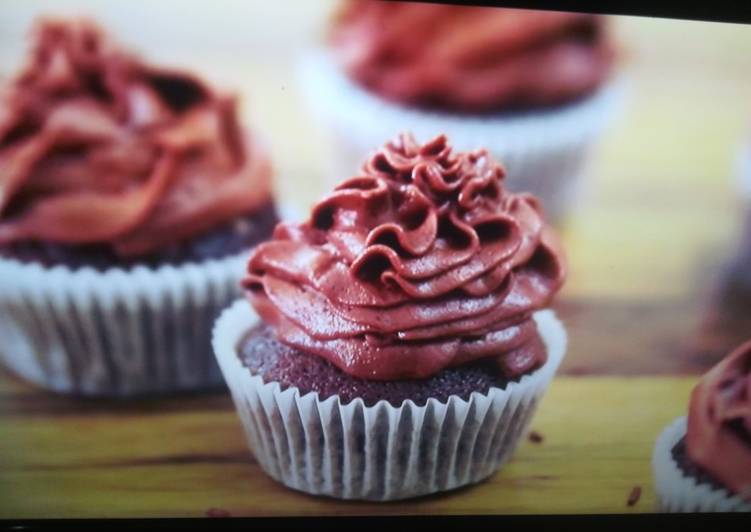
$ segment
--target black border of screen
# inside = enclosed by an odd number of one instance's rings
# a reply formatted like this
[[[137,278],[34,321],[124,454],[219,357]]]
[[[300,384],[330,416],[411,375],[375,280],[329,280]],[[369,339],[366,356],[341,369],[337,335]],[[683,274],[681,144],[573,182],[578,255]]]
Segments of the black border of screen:
[[[84,532],[88,530],[105,531],[132,530],[166,531],[171,530],[304,530],[323,526],[329,532],[335,530],[382,530],[386,527],[437,529],[472,528],[472,532],[485,528],[500,531],[519,529],[550,530],[624,530],[639,532],[647,530],[669,530],[676,526],[678,530],[751,530],[751,514],[712,514],[708,513],[680,514],[651,513],[647,514],[509,515],[391,516],[338,516],[292,517],[113,519],[0,519],[0,531],[28,532],[52,530]],[[568,0],[476,0],[471,2],[452,0],[415,0],[427,2],[597,13],[602,14],[751,24],[751,2],[740,0],[733,2],[653,2],[640,4],[626,0],[580,1]]]

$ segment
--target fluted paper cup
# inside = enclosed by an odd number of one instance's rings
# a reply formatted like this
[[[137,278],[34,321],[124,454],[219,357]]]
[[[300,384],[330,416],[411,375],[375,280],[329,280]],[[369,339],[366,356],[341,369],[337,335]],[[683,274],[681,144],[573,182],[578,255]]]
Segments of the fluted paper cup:
[[[222,378],[211,352],[210,337],[213,322],[222,309],[239,295],[239,281],[244,271],[247,252],[229,258],[179,266],[166,265],[155,269],[139,266],[129,270],[114,268],[102,272],[86,267],[73,270],[63,266],[47,267],[0,258],[0,360],[16,374],[47,389],[76,395],[119,396],[205,389],[222,386]]]
[[[685,474],[672,456],[672,449],[686,434],[687,420],[685,416],[677,419],[663,430],[656,442],[653,453],[652,465],[659,508],[662,512],[751,512],[751,503],[723,489],[719,489],[706,483],[699,483],[696,479]]]
[[[302,394],[296,386],[282,390],[278,382],[266,382],[243,366],[238,356],[238,344],[245,333],[259,321],[248,301],[240,300],[222,314],[215,327],[213,341],[215,353],[230,390],[250,448],[264,471],[278,481],[295,490],[338,498],[382,501],[409,498],[452,489],[479,481],[493,474],[509,459],[525,432],[537,405],[561,362],[566,348],[566,332],[551,310],[538,312],[535,317],[548,352],[548,360],[541,368],[503,389],[492,387],[487,394],[472,393],[468,400],[453,395],[445,403],[431,398],[421,407],[407,399],[398,408],[383,400],[369,407],[360,398],[344,404],[337,395],[321,400],[317,392]]]
[[[331,138],[333,148],[326,174],[330,186],[358,172],[361,165],[373,150],[403,131],[410,131],[419,139],[425,141],[443,133],[447,134],[455,148],[463,151],[485,148],[507,169],[507,187],[512,191],[530,192],[541,198],[548,218],[556,222],[563,218],[578,196],[591,149],[620,108],[625,90],[625,82],[621,77],[612,80],[594,94],[574,103],[540,111],[478,115],[467,115],[422,111],[386,101],[360,87],[345,75],[326,51],[317,50],[307,54],[300,63],[299,80],[307,106],[315,119],[325,126]]]

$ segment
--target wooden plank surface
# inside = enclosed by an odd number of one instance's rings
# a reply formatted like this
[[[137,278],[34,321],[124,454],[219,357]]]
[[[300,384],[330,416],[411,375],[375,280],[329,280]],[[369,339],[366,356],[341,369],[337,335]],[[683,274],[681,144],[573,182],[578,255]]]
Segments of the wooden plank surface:
[[[296,493],[274,482],[261,471],[250,455],[229,398],[224,395],[174,398],[159,402],[110,403],[78,401],[46,395],[5,376],[0,381],[0,409],[3,436],[0,447],[0,517],[200,517],[213,507],[237,516],[367,514],[411,514],[590,513],[649,512],[655,510],[650,464],[652,445],[662,427],[684,411],[695,377],[559,377],[543,400],[531,428],[544,436],[540,444],[525,440],[508,466],[481,485],[411,501],[382,504],[337,501]],[[626,500],[634,486],[642,487],[642,497],[634,507],[627,507]]]

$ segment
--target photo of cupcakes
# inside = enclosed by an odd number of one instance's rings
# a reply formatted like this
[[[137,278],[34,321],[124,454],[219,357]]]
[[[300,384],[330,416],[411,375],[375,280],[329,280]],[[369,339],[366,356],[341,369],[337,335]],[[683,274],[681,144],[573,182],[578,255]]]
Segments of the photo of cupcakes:
[[[249,247],[270,236],[277,219],[271,185],[272,169],[266,146],[238,124],[236,98],[219,93],[190,73],[151,66],[116,46],[96,24],[87,20],[42,19],[36,26],[27,64],[6,84],[0,97],[0,273],[3,283],[0,293],[0,360],[15,373],[46,388],[74,394],[116,396],[221,387],[222,379],[211,352],[210,328],[218,312],[235,298]]]
[[[591,148],[610,121],[623,92],[622,83],[613,77],[614,49],[606,17],[588,14],[372,0],[343,2],[332,21],[325,49],[310,52],[302,62],[300,79],[310,108],[320,122],[328,124],[337,152],[333,161],[336,175],[349,175],[380,138],[391,138],[406,124],[415,134],[427,138],[446,131],[458,150],[484,146],[507,167],[509,191],[529,191],[541,199],[550,221],[560,222],[575,195]]]
[[[270,239],[252,252],[243,285],[250,303],[242,298],[221,314],[213,333],[214,349],[252,451],[264,471],[289,488],[342,499],[393,500],[415,497],[479,482],[499,470],[515,450],[564,355],[567,341],[565,329],[548,306],[566,278],[565,258],[554,232],[545,222],[539,202],[531,195],[506,191],[503,168],[482,148],[469,152],[455,151],[444,134],[422,144],[404,133],[374,152],[354,177],[346,180],[313,206],[309,219],[302,223],[281,222]]]
[[[652,463],[660,509],[670,512],[751,512],[751,341],[747,341],[704,375],[692,393],[687,417],[678,418],[661,433],[655,445]]]

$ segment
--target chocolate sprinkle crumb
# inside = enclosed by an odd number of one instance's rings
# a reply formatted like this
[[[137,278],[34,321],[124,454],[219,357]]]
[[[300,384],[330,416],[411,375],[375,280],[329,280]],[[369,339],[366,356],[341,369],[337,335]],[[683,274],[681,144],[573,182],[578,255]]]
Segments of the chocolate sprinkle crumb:
[[[205,516],[212,518],[216,518],[231,517],[231,513],[225,509],[217,508],[212,507],[207,510]]]
[[[538,432],[533,430],[534,431],[530,431],[528,438],[531,442],[538,444],[543,442],[544,438],[542,434]]]
[[[628,498],[627,503],[628,507],[633,507],[639,500],[641,496],[642,488],[639,486],[634,486],[631,491]]]

